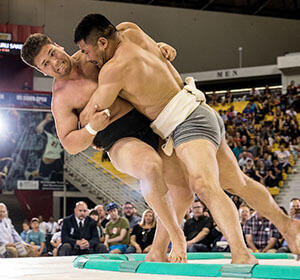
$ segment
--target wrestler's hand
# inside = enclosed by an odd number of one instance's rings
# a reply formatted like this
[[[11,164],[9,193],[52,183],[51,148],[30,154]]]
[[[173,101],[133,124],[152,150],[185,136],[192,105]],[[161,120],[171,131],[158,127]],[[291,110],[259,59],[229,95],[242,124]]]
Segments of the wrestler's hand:
[[[99,111],[101,112],[97,112],[94,114],[89,122],[90,126],[96,131],[100,131],[103,130],[109,125],[110,119],[106,112],[104,111]]]
[[[97,110],[97,106],[95,106],[94,105],[93,110],[86,110],[86,108],[80,113],[80,117],[79,118],[81,126],[82,127],[86,126],[89,122],[93,130],[98,131],[100,131],[106,128],[109,123],[109,117],[105,110],[101,111],[99,111]]]
[[[160,50],[164,57],[170,61],[171,63],[174,60],[177,54],[176,50],[172,47],[169,45],[165,43],[158,43],[158,46]]]

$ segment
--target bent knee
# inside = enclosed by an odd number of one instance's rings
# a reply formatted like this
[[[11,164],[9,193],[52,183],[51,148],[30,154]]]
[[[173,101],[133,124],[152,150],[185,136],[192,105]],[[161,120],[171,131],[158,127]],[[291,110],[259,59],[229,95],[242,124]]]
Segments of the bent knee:
[[[215,180],[210,180],[210,179],[204,176],[196,176],[198,177],[193,177],[189,179],[191,186],[192,190],[202,199],[205,199],[205,197],[210,196],[216,190],[217,186],[216,182],[213,181]]]
[[[154,178],[162,174],[163,170],[163,163],[161,158],[157,155],[154,156],[145,158],[141,163],[139,167],[141,174],[144,178]]]

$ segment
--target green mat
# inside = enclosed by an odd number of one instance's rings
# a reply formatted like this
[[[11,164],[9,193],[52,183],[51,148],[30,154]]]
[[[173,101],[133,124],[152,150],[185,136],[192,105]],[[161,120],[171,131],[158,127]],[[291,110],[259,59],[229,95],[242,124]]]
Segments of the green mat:
[[[113,271],[151,274],[172,275],[210,277],[228,277],[251,278],[285,279],[290,280],[300,280],[300,266],[261,265],[247,265],[225,264],[199,264],[187,263],[183,264],[171,263],[166,263],[144,262],[145,254],[116,255],[112,254],[98,254],[96,255],[85,255],[76,257],[73,263],[74,267],[84,269],[91,269]],[[231,255],[227,253],[188,253],[188,260],[205,259],[220,259],[229,258]],[[276,254],[258,253],[254,256],[261,259],[294,259],[293,254]]]

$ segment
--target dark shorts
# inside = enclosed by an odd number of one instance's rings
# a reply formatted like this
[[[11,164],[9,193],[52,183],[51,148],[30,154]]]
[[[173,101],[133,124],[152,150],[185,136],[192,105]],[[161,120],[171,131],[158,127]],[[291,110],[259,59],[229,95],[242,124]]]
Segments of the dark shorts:
[[[127,137],[133,137],[139,139],[153,147],[156,151],[158,148],[158,136],[154,133],[150,127],[150,120],[135,109],[133,109],[125,115],[112,123],[105,129],[98,132],[94,139],[93,144],[98,148],[102,148],[108,152],[117,140]]]

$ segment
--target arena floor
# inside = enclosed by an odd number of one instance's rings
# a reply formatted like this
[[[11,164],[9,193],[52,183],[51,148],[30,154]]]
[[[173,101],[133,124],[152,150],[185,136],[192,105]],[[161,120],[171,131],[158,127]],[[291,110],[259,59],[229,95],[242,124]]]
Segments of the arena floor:
[[[133,280],[141,279],[146,280],[180,280],[213,279],[215,278],[201,277],[173,276],[146,274],[139,274],[119,272],[109,272],[105,271],[73,268],[72,263],[75,257],[42,257],[40,258],[30,258],[8,259],[0,259],[0,279],[3,280],[30,280],[74,280],[81,279],[86,280],[109,280],[124,280],[128,279]],[[293,260],[281,260],[260,260],[260,264],[269,265],[287,265],[300,266],[300,262]],[[230,263],[230,259],[220,259],[216,260],[205,260],[189,261],[189,263],[216,264],[223,264]],[[218,277],[218,279],[236,280],[241,278],[224,278]]]

